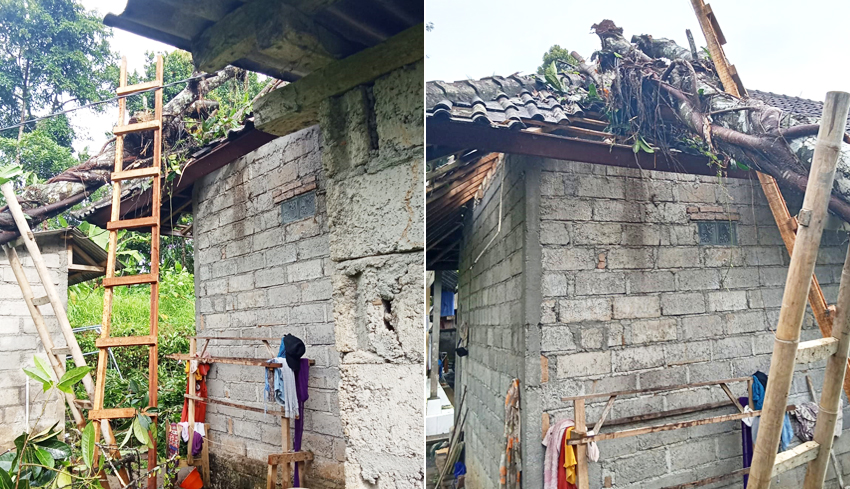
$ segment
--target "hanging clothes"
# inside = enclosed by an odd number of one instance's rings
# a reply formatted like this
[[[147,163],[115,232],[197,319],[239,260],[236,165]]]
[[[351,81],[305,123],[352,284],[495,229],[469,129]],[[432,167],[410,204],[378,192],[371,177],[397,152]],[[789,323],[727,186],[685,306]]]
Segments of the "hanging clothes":
[[[550,426],[542,442],[546,449],[544,459],[544,485],[543,489],[559,489],[558,474],[563,471],[564,460],[561,456],[563,451],[563,444],[564,434],[567,428],[574,426],[574,421],[570,419],[563,419]]]
[[[298,404],[295,377],[291,364],[297,365],[303,351],[303,341],[299,346],[299,353],[293,354],[293,340],[301,341],[295,337],[287,334],[281,341],[277,357],[270,359],[268,363],[278,363],[282,366],[267,370],[264,393],[266,400],[273,401],[284,407],[284,417],[292,419],[296,417],[298,412]],[[289,345],[292,358],[287,360],[286,355],[287,345]],[[297,355],[298,360],[294,359]]]
[[[753,376],[753,400],[755,410],[762,410],[764,399],[768,378],[763,372],[757,371]],[[788,447],[793,439],[794,434],[788,414],[786,413],[783,420],[779,448],[779,452],[785,451]],[[753,438],[757,439],[758,426],[760,420],[753,420]]]
[[[505,399],[505,425],[504,430],[505,450],[501,457],[500,470],[500,487],[507,489],[521,489],[521,474],[522,470],[520,441],[521,431],[519,379],[514,379],[511,383]]]
[[[795,433],[802,441],[808,441],[813,440],[814,430],[819,410],[818,404],[814,402],[806,402],[797,405],[795,410],[794,415],[798,422],[795,426]],[[837,418],[834,431],[834,436],[840,436],[843,429],[843,399],[839,399],[839,406]]]
[[[742,449],[743,463],[742,468],[748,468],[751,466],[753,454],[753,437],[751,425],[754,418],[742,418],[741,423]],[[744,412],[753,412],[749,407],[749,397],[739,397],[738,400],[740,405],[744,407]],[[744,474],[743,479],[743,487],[746,489],[748,480],[748,474]]]
[[[307,358],[300,358],[300,367],[296,376],[296,389],[298,408],[298,416],[295,421],[295,426],[293,442],[293,450],[297,452],[301,450],[303,434],[304,418],[304,405],[308,397],[309,361]],[[296,462],[294,473],[294,487],[300,487],[299,466]]]
[[[574,447],[567,444],[571,434],[573,427],[568,427],[565,432],[563,438],[563,442],[562,457],[564,461],[562,465],[565,475],[565,480],[568,486],[575,486],[576,480],[576,468],[577,462]]]
[[[207,398],[208,394],[207,390],[206,379],[210,369],[209,364],[204,363],[198,364],[196,359],[186,363],[186,369],[187,375],[190,371],[194,372],[195,378],[195,393],[189,393],[189,382],[187,382],[186,391],[187,394],[193,394],[198,397]],[[206,402],[199,401],[195,401],[195,417],[194,421],[202,423],[205,422]],[[184,399],[180,422],[188,422],[188,399]]]

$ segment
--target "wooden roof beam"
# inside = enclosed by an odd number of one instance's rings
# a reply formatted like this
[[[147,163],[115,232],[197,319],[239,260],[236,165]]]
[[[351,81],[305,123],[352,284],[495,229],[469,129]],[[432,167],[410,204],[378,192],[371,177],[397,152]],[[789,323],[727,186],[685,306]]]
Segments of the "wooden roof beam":
[[[255,105],[255,126],[265,132],[283,136],[318,123],[319,107],[322,101],[341,94],[359,85],[371,82],[377,78],[398,68],[421,60],[424,56],[424,26],[420,24],[410,28],[375,46],[348,57],[326,65],[297,81],[272,92],[259,99]]]

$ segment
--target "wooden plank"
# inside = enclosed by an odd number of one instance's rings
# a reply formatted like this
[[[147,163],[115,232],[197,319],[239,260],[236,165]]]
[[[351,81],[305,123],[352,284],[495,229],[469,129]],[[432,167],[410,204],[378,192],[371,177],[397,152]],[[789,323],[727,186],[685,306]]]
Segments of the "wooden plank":
[[[613,419],[606,421],[605,426],[618,426],[648,421],[698,412],[707,411],[727,407],[730,405],[726,400],[721,402],[707,403],[698,405],[662,411],[656,411],[648,413]]]
[[[750,378],[746,377],[738,377],[713,381],[709,381],[687,384],[682,384],[642,389],[638,389],[612,392],[606,393],[589,394],[578,396],[564,397],[560,400],[566,402],[582,399],[586,400],[614,396],[622,397],[622,396],[638,394],[645,394],[669,391],[708,386],[741,382],[745,382]]]
[[[724,88],[726,92],[739,97],[747,95],[738,91],[738,86],[733,80],[728,69],[728,64],[725,54],[716,34],[713,27],[712,22],[706,14],[706,7],[702,0],[691,0],[692,5],[698,19],[702,31],[706,40],[708,50]],[[714,21],[716,24],[716,17]]]
[[[158,282],[158,275],[151,273],[146,274],[142,274],[117,277],[109,277],[103,279],[103,287],[109,287],[124,286],[144,284],[152,284]]]
[[[184,394],[184,398],[196,401],[200,401],[209,404],[215,404],[234,408],[254,412],[272,415],[282,415],[285,413],[281,410],[273,409],[268,409],[240,404],[218,399],[201,397],[188,394]]]
[[[116,92],[118,97],[126,96],[160,87],[164,84],[159,80],[153,80],[155,81],[150,81],[122,87],[117,88]]]
[[[737,399],[734,395],[729,388],[727,384],[721,382],[720,386],[731,402],[741,414],[744,412],[744,408],[740,404]]]
[[[615,400],[617,396],[612,394],[607,402],[605,407],[597,422],[595,424],[592,430],[594,434],[598,433],[603,425],[609,413],[613,406]]]
[[[788,450],[781,452],[776,455],[774,464],[770,476],[772,478],[810,461],[817,457],[819,450],[819,444],[814,441],[808,441]]]
[[[825,338],[821,338],[800,343],[796,352],[795,361],[798,364],[805,364],[812,363],[823,360],[832,355],[837,351],[838,347],[839,339],[831,336]]]
[[[140,122],[125,125],[113,126],[113,134],[117,136],[120,135],[124,135],[130,133],[157,130],[161,129],[161,120],[157,119],[148,121]]]
[[[159,167],[146,167],[148,168],[143,168],[128,170],[116,171],[111,174],[111,181],[116,182],[131,179],[147,178],[161,176],[161,171]]]
[[[271,362],[261,359],[234,357],[206,357],[202,358],[195,358],[201,363],[218,363],[251,366],[257,366],[269,368],[280,368],[283,364]],[[191,359],[190,355],[186,354],[170,354],[164,356],[167,358],[186,361]],[[315,360],[309,358],[308,362],[311,366],[315,364]]]
[[[193,336],[188,338],[194,338],[200,340],[232,341],[260,342],[279,342],[283,339],[280,337],[239,337],[217,336]]]
[[[577,468],[576,479],[576,489],[589,489],[588,463],[587,460],[587,447],[584,443],[575,447],[576,455]],[[574,408],[575,426],[574,433],[581,435],[585,435],[587,430],[586,423],[585,399],[574,400]]]
[[[210,423],[205,423],[206,438],[204,441],[202,448],[202,476],[205,488],[210,486],[210,478],[209,446],[212,434],[210,430]]]
[[[98,338],[95,343],[97,348],[123,347],[134,346],[146,346],[155,345],[157,342],[157,337],[152,335],[148,335],[146,336],[134,336],[120,337]]]
[[[105,271],[105,267],[100,266],[86,265],[75,264],[71,264],[67,267],[69,271],[86,272],[93,272],[102,273]]]
[[[127,418],[131,418],[135,416],[136,412],[136,408],[112,408],[110,409],[94,409],[89,411],[88,416],[90,420],[118,419]]]
[[[283,452],[288,452],[292,451],[292,442],[290,434],[290,422],[289,418],[281,416],[281,444]],[[281,470],[282,480],[281,488],[284,489],[291,487],[291,478],[290,461],[286,460],[282,462],[278,462],[282,464]]]
[[[704,7],[704,11],[711,25],[716,37],[717,41],[720,45],[725,45],[727,42],[723,34],[716,17],[710,5],[706,4]]]
[[[297,451],[299,452],[290,451],[278,454],[270,454],[268,457],[268,464],[273,465],[285,464],[289,463],[302,462],[315,459],[313,453],[309,451]]]
[[[424,58],[424,25],[418,24],[396,35],[382,43],[330,64],[311,73],[297,81],[272,92],[259,99],[255,105],[255,126],[262,131],[273,134],[286,135],[314,124],[318,122],[318,110],[321,102],[363,84],[369,83],[378,77],[403,66],[419,61]]]
[[[107,230],[134,229],[155,227],[159,225],[158,219],[154,216],[146,217],[107,222]]]
[[[34,306],[41,306],[46,305],[50,303],[50,299],[46,295],[41,297],[31,299]]]
[[[753,412],[738,413],[682,422],[671,423],[660,425],[632,429],[609,433],[598,434],[570,439],[567,443],[569,445],[580,445],[589,443],[594,441],[598,441],[636,436],[650,433],[654,433],[706,425],[729,421],[733,421],[761,415],[761,411],[751,411]]]
[[[713,484],[713,483],[725,481],[741,477],[749,473],[749,468],[742,468],[744,469],[739,469],[730,473],[711,477],[687,483],[664,487],[660,489],[688,489]]]

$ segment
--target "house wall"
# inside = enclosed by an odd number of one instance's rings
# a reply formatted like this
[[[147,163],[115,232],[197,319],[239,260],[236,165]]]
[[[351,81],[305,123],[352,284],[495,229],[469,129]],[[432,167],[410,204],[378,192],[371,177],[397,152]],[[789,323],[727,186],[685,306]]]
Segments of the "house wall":
[[[544,449],[540,443],[545,424],[573,416],[571,405],[560,397],[751,376],[757,370],[768,372],[773,340],[789,259],[757,180],[735,180],[624,169],[564,161],[518,158],[511,160],[524,168],[528,190],[525,205],[539,226],[539,232],[527,231],[525,256],[539,251],[540,281],[525,280],[526,304],[539,303],[539,320],[527,327],[524,381],[523,450],[524,481],[530,487],[541,487]],[[607,476],[616,487],[663,487],[732,472],[741,467],[740,422],[733,422],[600,442],[601,461],[590,465],[591,486],[601,486]],[[662,395],[618,399],[608,419],[726,400],[721,389],[705,387]],[[828,301],[834,304],[847,242],[846,233],[825,231],[816,271]],[[700,246],[695,221],[713,215],[737,220],[738,246]],[[809,374],[818,390],[822,384],[824,363],[798,366],[789,404],[810,401],[805,378]],[[772,487],[802,487],[804,466],[777,478]],[[482,388],[476,384],[496,385],[500,371],[483,367],[478,381],[471,375],[470,392]],[[850,471],[850,436],[835,441],[839,461]],[[822,337],[809,313],[800,339],[807,340]],[[472,331],[472,338],[479,338],[469,351],[493,349],[494,340]],[[588,405],[587,419],[590,425],[599,417],[607,398]],[[733,412],[732,407],[686,415],[682,420]],[[729,384],[736,396],[746,395],[745,383]],[[467,420],[467,439],[483,436]],[[496,436],[501,434],[502,414],[494,423]],[[490,466],[484,488],[495,482]],[[533,260],[525,260],[525,273],[533,269]],[[462,266],[461,284],[470,279]],[[727,487],[740,486],[740,480],[733,480]],[[486,284],[491,286],[498,281],[488,277]],[[464,258],[474,252],[465,246]],[[655,423],[678,420],[672,417]]]
[[[327,182],[321,170],[320,130],[314,127],[277,139],[196,182],[193,200],[196,253],[196,322],[199,336],[281,337],[289,333],[301,338],[307,347],[305,357],[316,360],[309,377],[309,398],[305,405],[305,429],[302,447],[315,453],[310,475],[311,487],[337,487],[342,486],[344,447],[337,392],[339,373],[331,306],[333,263],[329,258],[329,241],[325,191]],[[209,404],[206,419],[211,426],[211,453],[214,487],[239,488],[265,487],[267,455],[282,452],[280,417]],[[214,364],[208,379],[208,396],[263,408],[264,368]],[[278,346],[273,344],[274,355],[259,343],[220,341],[211,343],[207,351],[214,356],[268,358],[276,355]],[[282,224],[280,202],[308,191],[316,191],[316,215]]]
[[[29,382],[29,418],[31,428],[44,408],[44,414],[35,428],[46,428],[65,419],[64,400],[57,391],[47,394],[42,392],[41,385],[27,377],[21,369],[34,366],[33,357],[37,355],[47,362],[47,357],[17,282],[4,252],[0,257],[0,356],[3,360],[0,364],[0,440],[0,451],[13,447],[14,439],[28,429],[26,423],[26,386]],[[60,297],[67,299],[67,254],[63,243],[57,238],[38,241],[46,265],[50,272]],[[23,246],[17,249],[35,297],[43,297],[45,292],[31,259]],[[57,345],[65,345],[51,305],[39,307]]]
[[[424,231],[423,146],[423,62],[402,68],[322,103],[319,115],[323,138],[323,165],[327,178],[330,255],[335,265],[333,275],[333,310],[336,344],[340,357],[339,403],[346,444],[345,457],[345,487],[420,487],[424,482],[424,440],[422,385],[412,379],[422,378],[423,352]]]
[[[524,172],[514,157],[508,156],[498,168],[479,205],[468,215],[465,229],[472,230],[464,239],[458,286],[458,324],[469,326],[469,355],[461,360],[460,379],[456,378],[456,393],[466,392],[465,404],[468,408],[465,430],[466,461],[469,486],[483,488],[498,487],[500,455],[504,450],[504,401],[510,382],[515,378],[523,379],[525,332],[523,317],[523,271],[526,203]],[[502,208],[501,230],[498,232],[500,200]]]

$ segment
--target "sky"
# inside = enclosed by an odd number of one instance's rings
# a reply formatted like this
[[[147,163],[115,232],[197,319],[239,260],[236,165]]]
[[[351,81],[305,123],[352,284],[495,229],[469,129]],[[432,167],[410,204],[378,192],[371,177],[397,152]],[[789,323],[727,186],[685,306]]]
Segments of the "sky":
[[[87,146],[92,154],[96,153],[107,140],[105,133],[111,130],[117,122],[117,104],[113,104],[101,113],[97,113],[92,110],[85,109],[72,113],[70,120],[77,134],[77,138],[73,144],[74,149],[79,152]],[[129,73],[135,70],[141,73],[143,69],[146,51],[162,52],[166,51],[171,52],[176,48],[118,29],[113,29],[113,36],[111,40],[112,50],[127,57]],[[96,11],[101,19],[109,12],[120,14],[126,6],[126,0],[80,0],[86,9]]]
[[[627,40],[637,33],[672,39],[682,46],[688,46],[685,29],[691,29],[698,46],[704,46],[705,42],[689,0],[537,0],[525,2],[497,0],[426,0],[426,22],[434,23],[433,31],[426,33],[426,80],[454,81],[517,73],[533,74],[541,63],[542,55],[554,44],[577,52],[586,58],[599,48],[599,38],[590,32],[590,26],[607,18],[623,28]],[[850,0],[710,0],[710,4],[727,41],[724,49],[729,62],[735,66],[745,87],[823,101],[828,90],[850,91],[850,64],[848,60],[848,20],[850,16]]]

